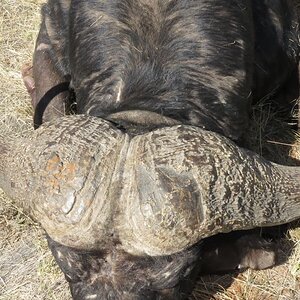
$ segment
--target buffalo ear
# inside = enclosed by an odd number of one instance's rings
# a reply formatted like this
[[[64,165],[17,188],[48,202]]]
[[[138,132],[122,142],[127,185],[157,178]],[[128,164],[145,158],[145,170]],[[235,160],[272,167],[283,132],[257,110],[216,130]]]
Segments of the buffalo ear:
[[[208,238],[203,241],[203,245],[201,249],[201,265],[200,269],[201,274],[221,274],[243,270],[248,268],[257,269],[265,269],[274,266],[277,261],[277,251],[274,243],[267,240],[262,237],[257,233],[250,232],[246,233],[243,231],[238,231],[225,234],[220,234]]]

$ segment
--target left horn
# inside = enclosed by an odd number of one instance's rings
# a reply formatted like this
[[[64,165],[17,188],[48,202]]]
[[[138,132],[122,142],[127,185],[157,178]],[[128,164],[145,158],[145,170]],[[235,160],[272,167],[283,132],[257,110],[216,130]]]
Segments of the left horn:
[[[68,116],[44,124],[27,138],[17,140],[13,143],[7,143],[3,137],[0,141],[1,156],[0,161],[0,187],[16,201],[17,205],[23,208],[33,216],[53,239],[65,245],[81,248],[90,249],[98,246],[101,242],[105,243],[105,238],[108,234],[105,228],[110,228],[113,203],[107,200],[110,183],[119,154],[123,146],[126,136],[107,122],[97,118],[82,116]]]

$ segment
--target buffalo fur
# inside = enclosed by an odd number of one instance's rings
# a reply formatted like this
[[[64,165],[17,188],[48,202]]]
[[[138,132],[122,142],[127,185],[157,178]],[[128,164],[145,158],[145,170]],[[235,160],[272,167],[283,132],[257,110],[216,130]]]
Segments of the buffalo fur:
[[[62,82],[69,77],[76,96],[77,112],[105,118],[111,113],[129,110],[140,110],[151,111],[190,124],[220,133],[237,141],[248,127],[249,109],[252,103],[277,90],[297,66],[299,48],[298,23],[294,8],[289,0],[105,0],[49,0],[42,10],[43,18],[35,54],[36,61],[50,58],[55,74]],[[200,244],[180,253],[164,257],[134,257],[122,251],[119,243],[97,252],[86,252],[63,246],[49,239],[49,245],[55,258],[69,282],[74,299],[184,299],[187,279],[192,275],[198,257],[222,261],[217,253],[220,249],[214,244],[201,254]],[[270,265],[274,264],[272,250],[251,252],[256,240],[251,238],[234,242],[231,249],[225,242],[223,252],[233,254],[238,251],[237,258],[228,269],[235,269],[241,266],[262,268],[267,265],[259,262],[268,259]],[[208,264],[202,264],[205,271]],[[43,68],[41,63],[36,69]],[[54,75],[48,74],[49,79]]]
[[[54,1],[50,0],[43,10],[44,23],[51,48],[52,59],[63,76],[71,76],[76,96],[78,113],[84,113],[105,118],[108,114],[124,110],[137,109],[150,110],[181,121],[186,124],[191,124],[221,133],[233,139],[238,139],[245,131],[248,125],[249,109],[254,94],[255,101],[275,90],[284,82],[295,67],[299,49],[297,19],[289,2],[285,0],[259,0],[247,1],[233,0],[229,1],[217,0],[186,1],[172,0],[163,1],[155,0],[124,0]]]
[[[241,231],[218,235],[207,239],[184,251],[171,255],[154,257],[146,256],[134,256],[124,252],[118,241],[109,248],[98,251],[87,251],[71,248],[57,243],[47,236],[49,248],[69,283],[72,295],[74,300],[89,299],[106,299],[127,300],[162,299],[167,300],[186,299],[193,287],[197,274],[221,274],[243,270],[249,267],[253,269],[263,269],[273,266],[276,262],[276,251],[274,243],[261,237],[253,230],[246,234]]]
[[[58,264],[64,273],[66,279],[69,283],[73,299],[79,300],[86,299],[95,299],[99,300],[108,299],[132,300],[161,299],[181,299],[185,297],[192,288],[192,282],[191,277],[195,274],[199,252],[199,245],[196,245],[189,249],[179,253],[172,255],[157,257],[152,257],[148,256],[142,257],[133,256],[123,251],[117,242],[112,248],[99,251],[94,251],[88,252],[67,247],[60,244],[47,237],[49,246]]]

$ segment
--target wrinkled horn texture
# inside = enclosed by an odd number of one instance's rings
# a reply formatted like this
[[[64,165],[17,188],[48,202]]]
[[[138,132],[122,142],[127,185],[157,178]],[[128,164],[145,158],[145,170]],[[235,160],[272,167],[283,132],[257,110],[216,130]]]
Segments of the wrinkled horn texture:
[[[104,236],[106,232],[106,226],[110,228],[111,208],[112,204],[108,199],[109,188],[115,162],[126,137],[118,130],[113,128],[109,123],[100,119],[77,116],[65,117],[46,124],[34,132],[30,141],[19,141],[18,145],[12,151],[18,155],[10,154],[1,158],[1,166],[8,166],[5,172],[5,176],[1,173],[0,186],[9,194],[20,201],[20,205],[30,212],[41,224],[46,231],[56,240],[74,246],[91,248],[99,246],[97,242],[104,242]]]
[[[299,217],[300,205],[300,172],[297,168],[279,166],[266,161],[250,151],[239,148],[229,140],[215,133],[191,126],[179,125],[158,129],[151,132],[133,137],[121,131],[103,119],[77,115],[65,117],[44,125],[34,133],[30,141],[21,141],[12,149],[18,156],[5,154],[1,157],[0,166],[1,171],[0,185],[39,221],[50,236],[56,241],[68,246],[84,249],[102,249],[113,237],[118,237],[124,250],[132,254],[166,255],[180,251],[194,244],[201,239],[220,232],[286,223]]]

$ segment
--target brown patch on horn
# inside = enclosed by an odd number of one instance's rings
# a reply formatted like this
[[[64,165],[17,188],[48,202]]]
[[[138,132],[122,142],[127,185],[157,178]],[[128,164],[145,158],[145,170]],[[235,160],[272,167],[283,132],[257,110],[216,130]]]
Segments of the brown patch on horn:
[[[86,249],[91,249],[103,246],[110,235],[107,231],[112,229],[111,220],[114,208],[114,202],[109,199],[109,190],[111,181],[120,152],[126,142],[126,136],[120,131],[114,128],[110,123],[100,119],[84,116],[69,116],[49,122],[33,133],[30,140],[19,140],[12,151],[0,164],[6,167],[5,172],[0,174],[0,186],[11,196],[15,199],[18,205],[29,211],[34,218],[40,222],[43,227],[54,240],[68,246]]]

